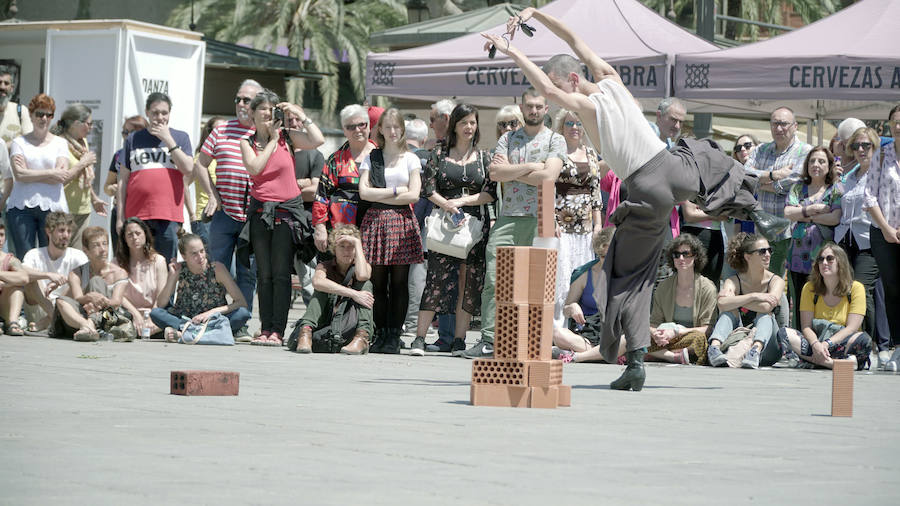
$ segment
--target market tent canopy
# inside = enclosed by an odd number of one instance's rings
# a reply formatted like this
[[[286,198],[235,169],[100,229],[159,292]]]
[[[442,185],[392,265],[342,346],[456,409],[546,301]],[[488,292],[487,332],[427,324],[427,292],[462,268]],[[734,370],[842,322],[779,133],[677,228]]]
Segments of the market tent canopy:
[[[798,117],[836,119],[851,117],[866,119],[884,119],[891,105],[900,99],[900,51],[897,46],[897,23],[900,18],[900,0],[864,0],[803,28],[764,41],[735,48],[710,52],[677,55],[674,68],[674,95],[688,101],[688,110],[693,113],[720,112],[767,115],[778,106],[790,106]]]
[[[634,0],[557,0],[540,9],[560,19],[587,41],[588,45],[617,69],[626,85],[636,97],[663,97],[669,94],[669,66],[675,54],[716,50],[716,46],[686,31]],[[370,53],[367,59],[366,94],[427,100],[442,97],[518,97],[530,84],[513,62],[498,52],[495,60],[488,59],[483,47],[485,40],[480,34],[474,33],[450,40],[416,48],[385,53]],[[572,52],[569,47],[538,23],[532,23],[537,30],[532,39],[517,33],[514,43],[539,66],[555,54]],[[486,31],[497,33],[505,32],[505,23]]]
[[[505,23],[507,19],[521,11],[526,6],[510,3],[502,3],[449,16],[445,16],[411,24],[405,25],[374,33],[370,37],[370,47],[387,47],[406,48],[439,42],[470,34],[493,29],[497,26]]]

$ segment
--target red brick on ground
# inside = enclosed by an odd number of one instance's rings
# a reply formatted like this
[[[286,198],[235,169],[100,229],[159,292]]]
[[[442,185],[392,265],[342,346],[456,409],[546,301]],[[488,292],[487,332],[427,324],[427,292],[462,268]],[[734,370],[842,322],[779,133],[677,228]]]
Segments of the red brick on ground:
[[[170,394],[192,396],[237,396],[239,392],[239,372],[213,371],[189,370],[187,371],[172,371],[170,375]]]

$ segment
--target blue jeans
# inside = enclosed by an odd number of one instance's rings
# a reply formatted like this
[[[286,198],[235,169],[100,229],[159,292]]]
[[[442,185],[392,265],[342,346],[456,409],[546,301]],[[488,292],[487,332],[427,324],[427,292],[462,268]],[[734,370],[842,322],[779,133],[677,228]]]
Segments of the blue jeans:
[[[190,221],[192,233],[199,236],[207,247],[209,246],[209,224],[200,220],[196,221]]]
[[[188,318],[181,316],[177,316],[166,310],[158,307],[152,309],[150,313],[151,321],[158,327],[163,329],[170,327],[180,330],[184,324],[188,322]],[[250,318],[251,314],[249,310],[243,307],[235,310],[225,315],[228,318],[233,334],[242,328]]]
[[[16,257],[21,261],[27,251],[34,248],[47,246],[48,240],[45,229],[45,220],[50,211],[37,208],[28,208],[22,209],[12,208],[7,211],[7,218],[9,226],[9,235],[13,241]]]
[[[213,216],[209,229],[209,253],[212,260],[220,262],[230,271],[234,252],[244,223],[236,220],[227,215],[224,211],[218,210]],[[235,268],[234,277],[239,288],[244,296],[250,310],[252,311],[254,293],[256,285],[256,271],[255,258],[251,255],[251,264],[249,269],[245,267],[239,262],[235,262]]]
[[[151,219],[144,221],[150,229],[154,238],[154,249],[165,258],[167,263],[177,258],[177,245],[178,239],[177,232],[179,227],[179,223],[175,221]]]
[[[759,342],[763,345],[760,354],[760,366],[771,366],[780,360],[783,352],[776,337],[779,327],[773,314],[769,313],[762,314],[758,313],[753,325],[756,330],[754,337],[754,342]],[[724,342],[731,332],[741,325],[740,319],[732,312],[720,313],[709,341],[716,340]]]

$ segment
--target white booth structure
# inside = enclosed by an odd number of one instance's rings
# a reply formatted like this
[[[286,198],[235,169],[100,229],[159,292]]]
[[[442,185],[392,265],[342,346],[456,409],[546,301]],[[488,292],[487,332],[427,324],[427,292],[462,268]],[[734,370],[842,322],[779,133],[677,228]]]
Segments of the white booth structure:
[[[188,132],[193,148],[198,141],[202,107],[205,46],[200,34],[131,20],[88,20],[81,21],[0,23],[0,59],[18,66],[20,70],[18,92],[20,102],[27,104],[31,97],[40,92],[45,92],[56,100],[57,119],[67,106],[73,103],[83,103],[93,110],[93,129],[88,140],[91,149],[96,152],[99,160],[94,186],[97,193],[105,197],[100,190],[113,156],[122,145],[121,126],[125,117],[144,113],[146,96],[157,91],[165,92],[173,101],[169,127]],[[93,215],[93,225],[108,225],[108,219]]]

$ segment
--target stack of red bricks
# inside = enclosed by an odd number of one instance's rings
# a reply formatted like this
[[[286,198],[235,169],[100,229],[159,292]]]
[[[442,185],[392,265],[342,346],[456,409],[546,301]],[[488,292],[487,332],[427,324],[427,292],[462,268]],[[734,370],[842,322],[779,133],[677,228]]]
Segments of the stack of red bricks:
[[[475,359],[472,370],[471,403],[477,406],[553,408],[570,405],[571,387],[562,384],[562,362],[551,358],[557,258],[557,250],[532,247],[499,247],[496,254],[496,309],[494,347],[494,359]],[[544,212],[548,203],[540,202],[539,222],[548,215],[552,218],[553,204],[549,198],[549,212]],[[553,234],[552,226],[541,226],[538,235]],[[541,189],[541,196],[552,195],[552,185]]]

